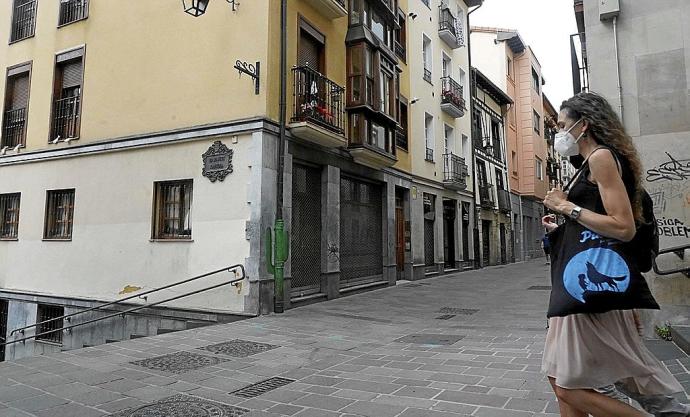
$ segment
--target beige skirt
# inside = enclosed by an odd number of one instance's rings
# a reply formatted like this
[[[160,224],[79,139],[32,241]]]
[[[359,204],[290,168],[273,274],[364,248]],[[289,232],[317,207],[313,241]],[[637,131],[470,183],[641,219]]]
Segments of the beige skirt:
[[[618,310],[599,314],[577,314],[564,317],[554,317],[550,319],[542,363],[542,371],[550,377],[554,378],[558,386],[568,389],[594,389],[620,382],[632,391],[645,395],[667,395],[684,391],[682,386],[653,355],[646,347],[638,333],[632,310]]]

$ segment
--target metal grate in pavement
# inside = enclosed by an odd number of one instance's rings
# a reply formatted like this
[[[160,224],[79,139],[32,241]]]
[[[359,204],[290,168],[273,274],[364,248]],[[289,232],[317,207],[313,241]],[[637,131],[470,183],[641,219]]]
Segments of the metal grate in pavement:
[[[231,341],[210,345],[198,348],[198,349],[218,354],[241,358],[250,356],[280,347],[280,346],[237,339]]]
[[[228,361],[227,359],[202,355],[190,352],[181,351],[174,353],[146,359],[130,362],[131,364],[144,367],[150,369],[174,373],[178,374],[194,370]]]
[[[551,290],[552,288],[551,286],[539,285],[534,285],[536,286],[532,286],[528,287],[528,290]]]
[[[436,319],[441,320],[448,320],[456,316],[457,315],[449,314],[445,314],[447,315],[443,315],[436,317]]]
[[[120,411],[114,414],[110,414],[110,417],[211,417],[239,417],[249,412],[250,410],[211,401],[203,399],[180,394],[158,401],[155,403]]]
[[[238,390],[230,393],[230,394],[241,397],[248,398],[252,398],[281,387],[289,384],[296,381],[290,379],[278,377],[274,377],[269,379],[253,384]]]
[[[395,342],[404,343],[414,344],[433,345],[452,345],[466,336],[462,335],[438,334],[411,334],[395,340]]]
[[[444,314],[466,315],[472,315],[480,311],[481,310],[475,309],[456,308],[452,307],[443,307],[437,312]]]

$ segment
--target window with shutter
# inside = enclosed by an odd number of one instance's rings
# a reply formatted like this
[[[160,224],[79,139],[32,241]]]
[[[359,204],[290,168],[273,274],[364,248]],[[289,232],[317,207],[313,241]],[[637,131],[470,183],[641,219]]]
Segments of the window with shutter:
[[[300,40],[298,54],[298,66],[308,66],[323,74],[322,61],[322,57],[324,45],[305,30],[303,28],[300,32]]]
[[[7,73],[6,90],[5,97],[1,139],[0,140],[0,148],[6,147],[11,148],[25,144],[27,111],[29,96],[30,70],[31,63],[10,68]]]
[[[83,75],[83,48],[81,48],[58,55],[56,59],[56,74],[54,90],[55,100],[53,107],[53,124],[50,138],[50,142],[79,137],[80,129],[82,81]]]

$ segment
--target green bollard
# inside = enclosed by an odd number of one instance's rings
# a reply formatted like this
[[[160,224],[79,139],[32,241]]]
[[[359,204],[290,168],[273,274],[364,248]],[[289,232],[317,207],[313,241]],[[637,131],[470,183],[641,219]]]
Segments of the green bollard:
[[[275,247],[273,244],[273,237],[270,227],[267,231],[266,242],[267,264],[268,272],[274,276],[274,311],[277,313],[283,313],[284,309],[284,266],[288,256],[289,250],[288,235],[284,228],[284,220],[278,219],[275,224]]]

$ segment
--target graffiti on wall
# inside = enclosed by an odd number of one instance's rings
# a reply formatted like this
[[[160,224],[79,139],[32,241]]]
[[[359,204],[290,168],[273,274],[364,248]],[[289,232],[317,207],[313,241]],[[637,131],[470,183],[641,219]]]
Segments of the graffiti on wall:
[[[670,237],[677,238],[679,237],[684,238],[690,238],[690,226],[686,226],[682,220],[675,218],[669,218],[663,217],[657,220],[657,224],[659,231],[660,236]]]
[[[669,161],[662,163],[655,168],[647,170],[647,182],[652,183],[659,181],[685,181],[690,179],[690,159],[677,159],[666,151]]]

